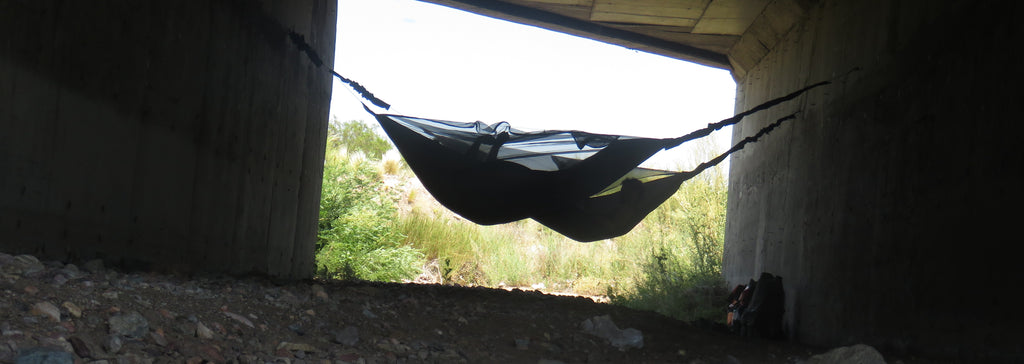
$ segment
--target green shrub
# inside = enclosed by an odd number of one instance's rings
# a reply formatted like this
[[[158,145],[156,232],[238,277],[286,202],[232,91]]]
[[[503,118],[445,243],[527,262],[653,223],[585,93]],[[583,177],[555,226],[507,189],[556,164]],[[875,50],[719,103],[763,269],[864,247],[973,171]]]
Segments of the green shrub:
[[[327,278],[346,279],[361,279],[379,281],[397,281],[414,278],[418,274],[424,255],[411,247],[399,244],[402,236],[393,228],[391,220],[375,211],[364,209],[356,209],[336,220],[335,228],[321,234],[328,242],[317,254],[317,260],[320,267],[320,275]]]
[[[371,162],[342,154],[339,148],[333,148],[328,151],[325,160],[319,220],[316,258],[319,276],[326,278],[375,280],[380,281],[397,281],[416,277],[424,256],[415,249],[401,244],[402,236],[394,226],[394,221],[397,217],[396,202],[399,196],[392,190],[386,189],[376,167]]]

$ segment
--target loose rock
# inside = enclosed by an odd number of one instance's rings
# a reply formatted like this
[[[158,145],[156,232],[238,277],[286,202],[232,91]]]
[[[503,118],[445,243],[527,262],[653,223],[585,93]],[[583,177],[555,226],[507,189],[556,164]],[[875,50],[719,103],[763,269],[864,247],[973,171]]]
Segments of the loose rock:
[[[858,344],[852,346],[835,348],[826,353],[813,356],[807,361],[807,364],[886,364],[885,359],[877,350],[870,346],[862,344]]]
[[[120,336],[116,335],[111,335],[107,337],[107,341],[104,343],[104,347],[108,353],[112,354],[116,354],[122,349],[123,343]]]
[[[197,322],[195,332],[196,337],[203,339],[212,339],[214,336],[214,332],[201,322]]]
[[[521,350],[528,350],[530,341],[529,338],[518,338],[514,340],[514,341],[516,349]]]
[[[80,318],[82,315],[82,311],[80,307],[69,301],[66,301],[62,303],[62,307],[63,307],[68,310],[69,314],[73,317],[76,318]]]
[[[316,352],[317,348],[309,344],[304,343],[282,342],[277,345],[276,350],[282,350],[289,351]]]
[[[136,339],[144,337],[148,331],[149,325],[147,319],[137,312],[133,311],[128,313],[118,314],[113,316],[108,320],[109,330],[111,334],[113,334]]]
[[[54,350],[45,348],[34,348],[23,351],[15,360],[15,364],[74,364],[74,359],[73,355],[67,352]]]
[[[231,312],[225,311],[224,310],[224,314],[229,317],[251,328],[255,328],[255,325],[249,319],[245,317]]]
[[[96,358],[101,352],[101,351],[96,344],[92,342],[86,337],[72,336],[68,340],[71,344],[75,353],[80,357],[85,358]]]
[[[90,273],[95,274],[103,273],[105,268],[102,259],[94,259],[87,262],[82,265],[82,269]]]
[[[60,310],[56,306],[51,303],[44,301],[36,303],[32,308],[31,311],[32,314],[40,316],[48,317],[51,321],[58,322],[60,321],[61,315]]]
[[[3,270],[4,273],[14,274],[24,276],[31,276],[44,270],[45,267],[38,259],[31,255],[16,255],[6,264],[0,266]]]
[[[359,339],[359,333],[357,328],[353,326],[348,326],[343,329],[335,331],[334,334],[333,342],[347,346],[354,346],[358,343]]]
[[[313,285],[311,289],[315,298],[321,301],[325,302],[329,301],[329,297],[322,286],[318,285]]]
[[[150,332],[150,336],[154,343],[162,347],[166,347],[169,343],[166,337],[160,329],[156,331]]]
[[[590,319],[585,320],[581,325],[582,330],[586,333],[607,339],[612,345],[620,350],[625,350],[631,348],[643,348],[643,336],[640,331],[632,328],[622,330],[617,327],[607,314],[602,316],[596,316]]]
[[[205,345],[198,348],[201,357],[206,360],[211,362],[218,363],[222,363],[226,361],[218,347],[210,345]],[[256,363],[255,356],[251,356],[254,360],[248,363]],[[245,363],[245,360],[241,360],[241,362]],[[242,359],[241,355],[239,358]]]

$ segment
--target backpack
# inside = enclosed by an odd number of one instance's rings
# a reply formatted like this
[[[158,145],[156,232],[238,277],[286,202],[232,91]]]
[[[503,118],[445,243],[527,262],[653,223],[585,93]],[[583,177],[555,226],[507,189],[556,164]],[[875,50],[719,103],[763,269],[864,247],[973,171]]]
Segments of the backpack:
[[[739,324],[741,335],[749,337],[758,337],[772,339],[785,339],[785,334],[783,328],[783,315],[785,311],[785,295],[783,287],[782,278],[763,271],[757,281],[749,302],[740,316]]]

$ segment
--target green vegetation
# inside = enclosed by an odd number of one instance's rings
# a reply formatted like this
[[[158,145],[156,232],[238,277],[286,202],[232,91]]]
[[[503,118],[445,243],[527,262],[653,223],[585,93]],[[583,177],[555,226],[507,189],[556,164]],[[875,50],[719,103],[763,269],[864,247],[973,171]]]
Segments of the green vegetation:
[[[402,234],[393,226],[397,213],[396,206],[398,195],[384,185],[376,167],[379,162],[367,160],[348,153],[342,146],[347,146],[349,151],[379,158],[384,152],[377,153],[379,142],[388,143],[361,122],[351,121],[330,129],[330,140],[337,138],[353,143],[349,145],[341,143],[329,144],[325,158],[322,193],[320,207],[316,261],[319,275],[330,278],[394,281],[415,277],[418,273],[423,258],[422,253],[407,245],[402,244]],[[369,133],[343,135],[345,130],[370,130]]]
[[[520,287],[541,287],[545,290],[596,296],[605,295],[615,304],[655,311],[687,321],[706,320],[721,321],[726,289],[721,277],[722,245],[724,234],[726,191],[725,178],[719,170],[711,169],[684,184],[677,193],[630,233],[618,238],[590,243],[580,243],[567,239],[531,220],[495,226],[479,226],[459,218],[441,207],[424,191],[415,187],[414,175],[397,160],[380,160],[386,151],[379,148],[381,142],[388,143],[370,127],[355,121],[333,126],[325,166],[317,260],[320,276],[327,278],[408,281],[420,275],[430,281],[449,284]]]
[[[635,308],[651,310],[688,321],[706,320],[721,321],[722,304],[727,293],[721,273],[725,218],[726,187],[724,179],[720,173],[710,173],[686,182],[675,195],[647,218],[652,224],[647,225],[647,233],[652,234],[647,252],[642,257],[640,268],[634,272],[632,288],[612,295],[612,302]]]
[[[391,147],[390,143],[376,133],[376,125],[371,126],[359,121],[339,122],[336,118],[329,124],[328,137],[328,149],[332,149],[337,150],[345,146],[350,152],[358,152],[373,160],[381,160],[382,157]]]

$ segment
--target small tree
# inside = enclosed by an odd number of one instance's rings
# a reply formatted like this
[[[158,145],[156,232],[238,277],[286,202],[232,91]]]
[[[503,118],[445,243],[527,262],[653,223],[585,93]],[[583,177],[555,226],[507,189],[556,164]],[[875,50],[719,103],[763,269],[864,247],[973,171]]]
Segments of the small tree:
[[[329,148],[333,149],[338,148],[343,145],[347,148],[349,152],[362,152],[368,159],[380,160],[385,153],[392,148],[390,143],[384,138],[377,133],[377,125],[371,126],[361,121],[355,120],[347,121],[343,123],[334,118],[329,124],[328,137],[328,142]]]

